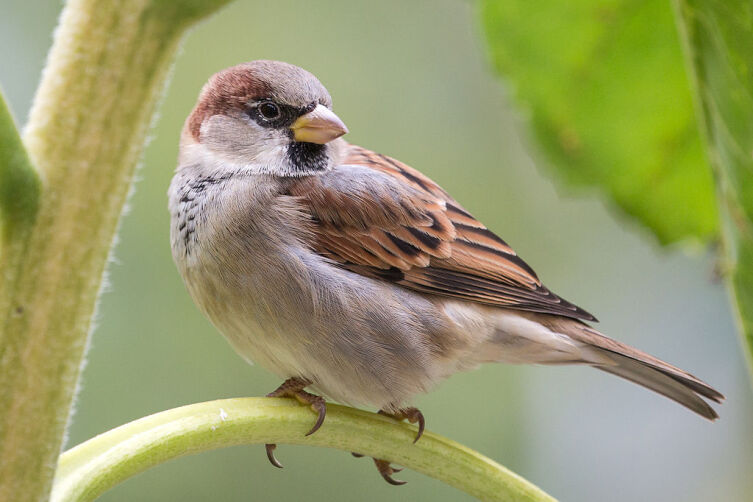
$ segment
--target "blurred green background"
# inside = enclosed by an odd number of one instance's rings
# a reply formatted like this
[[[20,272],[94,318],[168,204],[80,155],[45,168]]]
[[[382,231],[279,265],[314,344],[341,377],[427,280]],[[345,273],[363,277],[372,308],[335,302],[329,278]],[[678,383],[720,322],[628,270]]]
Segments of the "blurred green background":
[[[416,403],[426,415],[429,428],[492,457],[562,500],[752,501],[753,401],[723,286],[713,280],[713,255],[698,250],[690,257],[678,248],[660,249],[652,237],[605,205],[593,192],[556,190],[548,176],[548,168],[525,131],[525,115],[511,107],[504,87],[488,68],[476,5],[465,0],[356,2],[337,1],[271,2],[239,0],[190,33],[175,66],[115,248],[67,443],[69,447],[108,429],[150,413],[189,403],[225,397],[264,395],[280,383],[261,368],[246,365],[193,306],[171,261],[165,193],[174,169],[180,128],[206,78],[224,67],[256,58],[279,59],[303,66],[318,76],[333,96],[337,113],[348,123],[350,141],[399,158],[433,177],[479,218],[510,242],[552,289],[598,315],[602,331],[698,374],[728,396],[718,422],[712,425],[666,399],[589,368],[506,367],[499,365],[456,376]],[[400,473],[410,484],[396,489],[383,482],[369,461],[338,451],[281,445],[277,453],[286,469],[270,467],[261,446],[248,445],[173,461],[130,480],[101,498],[106,501],[145,500],[393,500],[432,501],[469,499],[452,488],[413,472]],[[21,124],[25,119],[62,4],[44,0],[2,0],[0,15],[0,82]]]

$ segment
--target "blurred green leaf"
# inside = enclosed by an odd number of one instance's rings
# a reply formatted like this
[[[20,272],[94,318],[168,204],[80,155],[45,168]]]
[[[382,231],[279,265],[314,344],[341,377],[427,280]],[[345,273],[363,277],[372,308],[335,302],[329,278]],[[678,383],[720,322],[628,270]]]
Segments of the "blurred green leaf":
[[[679,25],[694,81],[703,133],[707,140],[709,159],[716,175],[718,195],[723,218],[722,233],[727,262],[725,269],[727,281],[736,304],[740,329],[743,336],[749,362],[753,362],[753,2],[738,0],[674,0]]]
[[[9,109],[0,91],[0,223],[2,227],[3,236],[7,239],[14,228],[23,223],[27,223],[33,219],[38,203],[40,186],[38,177],[30,162]]]
[[[594,185],[602,188],[621,208],[651,229],[663,244],[689,238],[705,242],[717,235],[717,215],[711,174],[704,157],[694,114],[691,96],[670,3],[665,0],[630,2],[622,0],[582,0],[570,2],[547,0],[533,3],[520,0],[484,0],[482,10],[483,21],[495,67],[512,85],[515,95],[530,111],[533,128],[561,177],[572,185]]]

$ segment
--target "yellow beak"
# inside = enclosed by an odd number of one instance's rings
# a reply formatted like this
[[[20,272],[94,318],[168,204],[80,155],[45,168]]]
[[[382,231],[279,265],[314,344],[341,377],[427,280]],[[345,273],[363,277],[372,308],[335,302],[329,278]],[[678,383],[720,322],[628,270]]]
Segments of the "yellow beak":
[[[320,104],[313,110],[301,116],[292,124],[290,128],[293,132],[295,141],[321,144],[325,144],[347,133],[348,129],[339,117],[326,107]]]

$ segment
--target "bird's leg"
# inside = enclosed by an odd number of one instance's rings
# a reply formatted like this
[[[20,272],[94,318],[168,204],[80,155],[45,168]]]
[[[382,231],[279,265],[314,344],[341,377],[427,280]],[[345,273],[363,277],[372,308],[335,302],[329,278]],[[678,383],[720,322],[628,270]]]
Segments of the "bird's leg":
[[[414,444],[422,437],[425,427],[425,420],[423,414],[417,408],[411,407],[399,409],[393,412],[389,412],[381,409],[378,413],[384,415],[389,416],[398,420],[406,420],[411,423],[418,423],[418,431],[413,442]],[[392,478],[392,475],[402,470],[402,468],[396,468],[392,467],[389,461],[375,458],[373,460],[378,471],[385,481],[395,486],[406,484],[406,482]],[[363,457],[363,455],[352,451],[352,455],[357,458]]]
[[[322,426],[326,413],[326,401],[321,397],[302,390],[313,383],[309,380],[301,377],[294,377],[287,380],[275,390],[267,395],[267,397],[291,397],[297,399],[300,403],[310,405],[313,411],[317,412],[318,416],[316,423],[306,435],[306,437],[316,432]],[[265,444],[267,455],[269,460],[275,467],[282,468],[282,464],[276,459],[273,452],[277,444]]]

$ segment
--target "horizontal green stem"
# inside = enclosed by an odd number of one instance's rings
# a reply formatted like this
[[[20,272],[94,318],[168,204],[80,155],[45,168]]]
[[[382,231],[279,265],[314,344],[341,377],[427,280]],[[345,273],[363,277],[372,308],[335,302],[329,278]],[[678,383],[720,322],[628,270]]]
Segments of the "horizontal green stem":
[[[495,501],[550,501],[554,500],[538,488],[495,462],[472,450],[440,436],[428,432],[414,445],[415,427],[398,423],[391,418],[338,405],[328,405],[325,423],[314,435],[305,436],[315,418],[312,410],[289,399],[255,398],[241,398],[214,401],[190,405],[158,413],[135,421],[102,434],[73,448],[61,455],[54,483],[52,502],[73,502],[90,501],[124,480],[151,467],[180,456],[241,444],[280,443],[330,447],[392,461],[442,481],[482,500]]]

